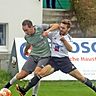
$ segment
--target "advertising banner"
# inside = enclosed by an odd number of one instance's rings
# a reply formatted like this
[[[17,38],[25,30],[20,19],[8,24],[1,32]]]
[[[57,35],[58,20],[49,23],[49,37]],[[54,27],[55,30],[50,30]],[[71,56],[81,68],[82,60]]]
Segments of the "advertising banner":
[[[72,43],[73,51],[68,53],[70,54],[69,55],[70,59],[72,62],[82,74],[83,75],[86,77],[87,77],[92,80],[96,80],[96,38],[73,38]],[[16,49],[17,57],[19,71],[20,71],[23,65],[26,61],[28,57],[29,56],[26,56],[23,54],[25,46],[25,42],[24,38],[15,38]],[[77,80],[67,74],[62,73],[61,71],[58,71],[48,76],[43,78],[43,80]],[[34,75],[32,74],[28,77],[26,78],[29,79]],[[31,50],[30,48],[29,52]]]

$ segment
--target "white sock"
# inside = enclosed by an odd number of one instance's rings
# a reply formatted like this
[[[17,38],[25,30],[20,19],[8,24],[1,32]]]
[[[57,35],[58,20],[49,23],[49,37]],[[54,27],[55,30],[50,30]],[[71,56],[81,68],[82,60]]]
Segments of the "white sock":
[[[17,80],[16,75],[10,80],[10,83],[11,85]]]
[[[39,81],[33,88],[32,92],[32,96],[33,95],[37,96],[40,83]]]

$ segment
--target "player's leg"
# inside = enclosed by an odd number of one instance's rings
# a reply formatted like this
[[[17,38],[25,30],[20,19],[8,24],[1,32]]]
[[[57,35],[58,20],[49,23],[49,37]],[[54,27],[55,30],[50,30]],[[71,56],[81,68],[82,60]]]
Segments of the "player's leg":
[[[40,82],[38,82],[32,89],[32,96],[37,96],[39,87],[40,86]],[[34,76],[36,76],[35,73]]]
[[[37,73],[38,76],[43,77],[47,76],[53,73],[54,72],[54,68],[49,64],[45,66],[41,71]]]
[[[96,92],[96,88],[94,84],[87,78],[86,78],[76,69],[72,71],[69,73],[69,74],[77,79],[92,89]]]
[[[24,78],[28,75],[33,72],[37,64],[36,64],[31,56],[29,56],[28,60],[27,60],[22,68],[22,70],[13,77],[4,87],[4,88],[8,88],[17,80],[23,79]]]
[[[40,73],[40,72],[44,67],[45,69],[44,65],[45,67],[48,62],[50,58],[47,57],[47,58],[40,59],[38,62],[38,66],[36,68],[34,72],[36,72],[36,77],[35,75],[27,85],[25,88],[21,88],[18,84],[17,86],[17,90],[18,90],[23,94],[24,92],[24,94],[31,88],[37,84],[38,82],[42,77],[39,75],[37,74]]]
[[[54,67],[53,69],[51,65],[47,65],[43,68],[42,69],[42,70],[38,72],[36,72],[36,74],[31,80],[31,81],[25,89],[27,90],[25,91],[30,90],[28,89],[36,85],[41,78],[49,75],[50,73],[51,75],[54,71]],[[38,67],[35,68],[38,69]],[[29,86],[30,86],[30,87],[29,88]],[[28,88],[27,89],[27,87],[28,87]]]
[[[77,69],[72,63],[68,57],[64,57],[63,59],[62,57],[62,62],[61,63],[62,67],[60,69],[62,72],[67,73],[80,81],[85,84],[96,92],[96,88],[92,82],[87,78],[84,77]]]
[[[14,82],[23,78],[27,76],[29,73],[23,70],[20,71],[22,72],[17,73],[4,87],[5,88],[9,88]]]
[[[37,73],[38,76],[43,77],[47,76],[58,70],[59,70],[59,69],[57,65],[57,60],[55,63],[56,57],[54,61],[54,58],[51,57],[48,63],[42,70]]]
[[[51,67],[51,65],[46,65],[45,67],[41,69],[42,70],[37,73],[36,71],[36,76],[34,76],[25,88],[24,88],[26,92],[31,88],[36,85],[41,78],[49,75],[50,73],[51,75],[54,71],[54,68]],[[38,67],[35,68],[38,69]]]
[[[46,66],[38,73],[37,72],[38,76],[43,77],[47,76],[53,73],[54,72],[54,68],[50,68],[52,67],[48,65]],[[38,91],[39,90],[35,90],[37,89],[39,84],[37,84],[41,82],[38,82],[39,79],[37,79],[36,83],[37,81],[38,83],[34,86],[33,87],[34,92],[33,90],[33,96],[38,96],[36,95]],[[35,80],[34,78],[38,78],[39,77],[34,77],[33,76],[33,80]],[[32,83],[33,82],[35,81],[32,81]]]
[[[47,64],[50,58],[45,58],[41,59],[38,63],[37,67],[36,67],[34,72],[35,74],[36,75],[32,78],[30,83],[32,83],[28,85],[32,87],[33,87],[33,86],[37,84],[37,83],[42,77],[47,76],[47,75],[52,73],[52,71],[54,71],[52,67],[50,67],[52,66]]]
[[[32,96],[37,96],[39,87],[40,86],[40,82],[39,82],[33,87],[32,92]]]
[[[45,75],[44,74],[47,76],[49,74],[53,73],[54,69],[52,67],[52,71],[51,69],[49,73],[49,70],[50,68],[47,64],[43,69],[42,67],[41,74],[43,75],[39,76],[41,75],[37,75],[33,77],[27,85],[28,86],[23,87],[25,88],[20,87],[17,83],[16,87],[19,92],[22,96],[24,96],[28,90],[36,85],[42,77],[40,77]],[[45,71],[47,73],[44,73]],[[39,73],[40,73],[40,72],[39,71]]]

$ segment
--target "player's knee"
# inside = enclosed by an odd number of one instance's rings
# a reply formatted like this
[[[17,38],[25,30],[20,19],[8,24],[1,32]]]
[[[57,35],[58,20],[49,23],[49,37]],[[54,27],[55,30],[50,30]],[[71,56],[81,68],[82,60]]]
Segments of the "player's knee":
[[[47,75],[48,73],[49,75],[49,73],[52,68],[50,65],[45,66],[40,72],[38,72],[39,77],[40,76],[43,77]]]
[[[40,75],[40,71],[35,71],[34,74],[39,76]]]
[[[27,77],[26,76],[19,73],[16,75],[17,80],[18,79],[19,80],[25,78],[23,77]]]
[[[37,73],[38,76],[43,77],[44,72],[41,71]]]
[[[21,75],[22,74],[18,73],[16,75],[17,80],[20,80],[21,79]]]
[[[42,69],[43,68],[37,67],[36,68],[34,72],[35,75],[38,75]]]
[[[34,74],[38,76],[41,76],[41,78],[43,73],[45,73],[41,70],[37,70],[39,71],[34,71]]]
[[[29,74],[26,72],[19,72],[21,73],[17,73],[16,78],[19,80],[24,78]]]

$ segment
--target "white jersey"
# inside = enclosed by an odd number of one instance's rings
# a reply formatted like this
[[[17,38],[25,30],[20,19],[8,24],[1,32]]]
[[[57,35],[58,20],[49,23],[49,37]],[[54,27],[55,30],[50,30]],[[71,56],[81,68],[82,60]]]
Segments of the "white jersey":
[[[60,31],[61,30],[56,30],[53,32],[49,32],[48,36],[51,41],[51,56],[54,57],[63,57],[68,56],[68,51],[65,46],[64,44],[60,39],[60,33],[59,35]],[[63,37],[69,42],[71,42],[71,36],[68,34],[67,34]]]

